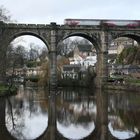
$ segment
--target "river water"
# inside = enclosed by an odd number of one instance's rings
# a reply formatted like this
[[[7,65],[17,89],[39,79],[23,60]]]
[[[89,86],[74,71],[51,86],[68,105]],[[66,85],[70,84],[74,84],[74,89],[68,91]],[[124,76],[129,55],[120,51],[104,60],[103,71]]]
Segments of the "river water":
[[[19,88],[17,95],[9,97],[0,97],[0,140],[31,140],[35,139],[40,140],[112,140],[121,139],[125,140],[128,139],[132,140],[133,139],[140,140],[139,132],[140,130],[140,93],[129,92],[115,91],[106,91],[90,89],[80,88],[59,88],[57,92],[53,91],[48,91],[47,89],[31,87],[25,87],[21,85]]]

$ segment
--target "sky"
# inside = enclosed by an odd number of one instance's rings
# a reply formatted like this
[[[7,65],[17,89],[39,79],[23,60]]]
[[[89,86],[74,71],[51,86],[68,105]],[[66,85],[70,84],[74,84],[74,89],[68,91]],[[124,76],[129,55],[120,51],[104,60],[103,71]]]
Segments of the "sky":
[[[35,24],[50,24],[51,22],[55,22],[58,24],[64,24],[64,19],[69,18],[91,19],[123,19],[136,20],[140,20],[140,11],[139,13],[140,0],[0,0],[0,5],[2,5],[8,10],[12,20],[16,20],[18,24],[19,23],[25,23],[30,24],[28,23]],[[27,40],[34,41],[34,38],[30,37],[31,38],[27,37],[28,38]],[[37,44],[41,44],[41,42],[39,39],[35,41],[39,43]],[[42,41],[42,46],[44,45]],[[26,41],[24,41],[24,45]],[[25,38],[23,39],[26,40]]]
[[[64,23],[64,19],[69,18],[100,19],[126,19],[139,20],[140,18],[139,5],[140,7],[140,0],[23,0],[0,0],[0,5],[2,5],[9,11],[12,18],[12,19],[17,20],[18,23],[25,23],[44,24],[48,24],[52,22],[56,22],[58,24],[62,24]]]

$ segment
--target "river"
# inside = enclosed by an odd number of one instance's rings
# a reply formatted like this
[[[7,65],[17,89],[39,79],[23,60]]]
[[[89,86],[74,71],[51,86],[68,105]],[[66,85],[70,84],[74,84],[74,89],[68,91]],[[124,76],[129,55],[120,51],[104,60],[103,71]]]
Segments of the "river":
[[[128,92],[112,90],[113,91],[106,91],[82,88],[59,88],[57,92],[53,91],[48,91],[47,89],[32,87],[25,87],[22,85],[20,85],[17,94],[13,96],[4,97],[0,97],[0,140],[16,140],[14,139],[23,140],[83,140],[113,140],[120,139],[124,140],[129,139],[136,139],[136,140],[140,139],[139,133],[140,129],[140,93]]]

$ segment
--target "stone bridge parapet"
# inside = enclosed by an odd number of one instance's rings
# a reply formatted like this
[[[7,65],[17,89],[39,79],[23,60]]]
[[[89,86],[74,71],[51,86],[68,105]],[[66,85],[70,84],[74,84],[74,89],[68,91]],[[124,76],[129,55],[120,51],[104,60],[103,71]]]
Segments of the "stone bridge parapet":
[[[108,49],[111,42],[113,40],[119,37],[126,37],[131,38],[135,40],[139,43],[140,43],[140,21],[132,20],[81,20],[75,19],[77,20],[69,20],[71,19],[67,20],[66,21],[64,25],[57,25],[56,23],[44,24],[27,24],[5,23],[1,21],[0,22],[0,68],[1,66],[0,73],[0,81],[3,81],[6,73],[6,65],[5,67],[6,61],[6,57],[7,47],[10,43],[11,41],[17,37],[24,35],[30,35],[35,36],[42,40],[46,45],[48,47],[50,58],[50,84],[51,86],[56,88],[57,86],[57,74],[56,67],[57,63],[56,61],[58,44],[65,39],[72,36],[78,36],[83,37],[91,42],[95,48],[97,53],[97,67],[96,74],[97,72],[96,84],[99,88],[107,81],[108,73]],[[87,24],[90,23],[89,25]]]

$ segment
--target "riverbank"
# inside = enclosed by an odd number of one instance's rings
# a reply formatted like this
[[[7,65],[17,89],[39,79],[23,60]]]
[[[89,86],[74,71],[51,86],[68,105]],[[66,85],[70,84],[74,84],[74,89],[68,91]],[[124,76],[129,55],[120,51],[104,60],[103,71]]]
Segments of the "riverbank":
[[[9,86],[0,85],[0,97],[13,95],[17,93],[17,88],[14,86],[9,88]]]
[[[119,90],[132,91],[138,91],[139,93],[140,89],[140,85],[135,84],[131,83],[132,84],[128,83],[130,84],[111,84],[109,83],[104,85],[104,89],[115,90]]]

